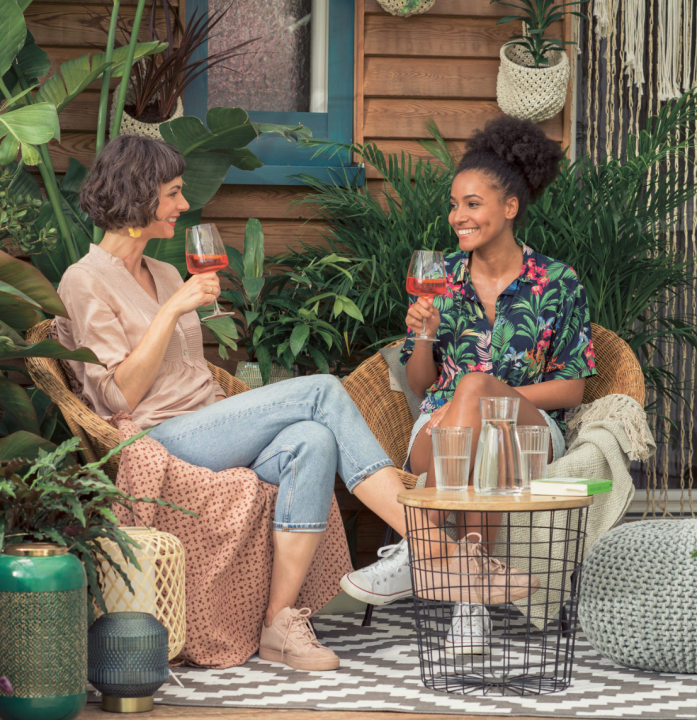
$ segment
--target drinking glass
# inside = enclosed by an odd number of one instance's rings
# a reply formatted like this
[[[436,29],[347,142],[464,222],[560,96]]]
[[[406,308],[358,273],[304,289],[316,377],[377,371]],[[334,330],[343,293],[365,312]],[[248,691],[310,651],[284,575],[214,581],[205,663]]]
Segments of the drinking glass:
[[[202,224],[186,229],[186,245],[185,249],[187,268],[191,274],[202,274],[208,272],[216,272],[222,270],[228,266],[228,259],[225,247],[215,224]],[[235,315],[234,311],[228,312],[221,312],[216,299],[214,299],[214,313],[201,319],[204,323],[214,319]]]
[[[470,466],[472,431],[471,427],[437,427],[432,429],[432,438],[437,490],[464,490],[468,487]]]
[[[444,295],[447,291],[445,267],[443,254],[438,251],[416,250],[413,254],[408,271],[406,285],[407,292],[411,295],[432,299],[437,295]],[[435,337],[430,337],[426,331],[426,320],[423,320],[421,334],[416,336],[416,339],[431,341],[435,340]]]
[[[544,479],[546,476],[550,438],[550,426],[518,426],[517,430],[521,447],[523,474],[523,483],[524,489],[529,489],[531,480]]]
[[[473,481],[475,492],[486,494],[517,494],[523,491],[523,478],[520,443],[516,429],[516,423],[520,399],[505,397],[480,398],[482,425],[477,451]]]

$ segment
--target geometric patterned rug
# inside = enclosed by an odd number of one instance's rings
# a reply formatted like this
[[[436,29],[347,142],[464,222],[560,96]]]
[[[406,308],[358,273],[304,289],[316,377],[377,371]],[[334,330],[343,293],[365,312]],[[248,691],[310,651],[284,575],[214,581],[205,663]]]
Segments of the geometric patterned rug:
[[[341,711],[386,711],[427,714],[531,716],[554,718],[620,718],[628,720],[697,720],[697,675],[662,674],[630,669],[616,664],[599,655],[579,631],[577,638],[571,687],[564,691],[538,696],[452,695],[427,689],[421,682],[411,599],[374,610],[372,627],[361,628],[362,614],[313,617],[318,638],[341,657],[341,669],[329,672],[305,672],[261,660],[255,655],[243,666],[220,670],[183,667],[173,669],[183,688],[171,678],[156,694],[155,701],[164,705]],[[99,698],[90,692],[90,701],[98,702]]]

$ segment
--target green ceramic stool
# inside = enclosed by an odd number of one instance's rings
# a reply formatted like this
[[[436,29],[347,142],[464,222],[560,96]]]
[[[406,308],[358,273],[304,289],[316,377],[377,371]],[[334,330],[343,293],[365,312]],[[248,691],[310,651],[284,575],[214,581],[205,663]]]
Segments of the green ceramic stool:
[[[29,543],[6,547],[0,556],[0,675],[8,678],[15,692],[11,697],[0,690],[0,720],[71,720],[80,714],[86,704],[88,607],[86,574],[80,561],[60,546],[47,543]]]

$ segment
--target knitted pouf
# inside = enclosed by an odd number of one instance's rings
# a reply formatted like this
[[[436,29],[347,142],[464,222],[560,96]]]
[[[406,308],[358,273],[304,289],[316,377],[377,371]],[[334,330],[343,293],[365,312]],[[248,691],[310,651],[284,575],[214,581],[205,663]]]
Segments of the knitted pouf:
[[[697,520],[650,520],[625,524],[609,532],[594,544],[583,563],[578,617],[589,641],[598,652],[617,663],[645,670],[676,673],[697,673],[697,560],[690,557],[697,546]]]

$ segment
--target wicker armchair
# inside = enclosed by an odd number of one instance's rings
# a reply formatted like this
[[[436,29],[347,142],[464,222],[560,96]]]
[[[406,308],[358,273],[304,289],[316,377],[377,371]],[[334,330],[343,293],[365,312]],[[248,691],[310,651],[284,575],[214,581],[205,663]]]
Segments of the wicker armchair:
[[[414,421],[403,393],[391,391],[387,364],[380,353],[376,353],[357,368],[344,382],[344,386],[361,412],[368,425],[396,467],[401,468],[405,462],[410,436]],[[639,363],[627,343],[613,332],[593,324],[592,329],[597,375],[587,380],[583,399],[583,403],[590,403],[601,397],[616,393],[628,395],[644,406],[645,390],[643,376]],[[414,487],[417,477],[406,473],[400,473],[402,481],[407,488]]]
[[[60,408],[73,435],[81,439],[81,448],[88,462],[92,462],[102,457],[119,443],[118,431],[86,406],[71,391],[65,372],[58,360],[45,358],[26,358],[26,364],[34,383]],[[249,390],[247,386],[219,367],[208,363],[212,374],[228,397]],[[38,342],[48,337],[51,321],[47,320],[36,325],[27,332],[27,340],[31,343]],[[106,463],[105,470],[114,481],[118,470],[119,456],[115,456]]]

